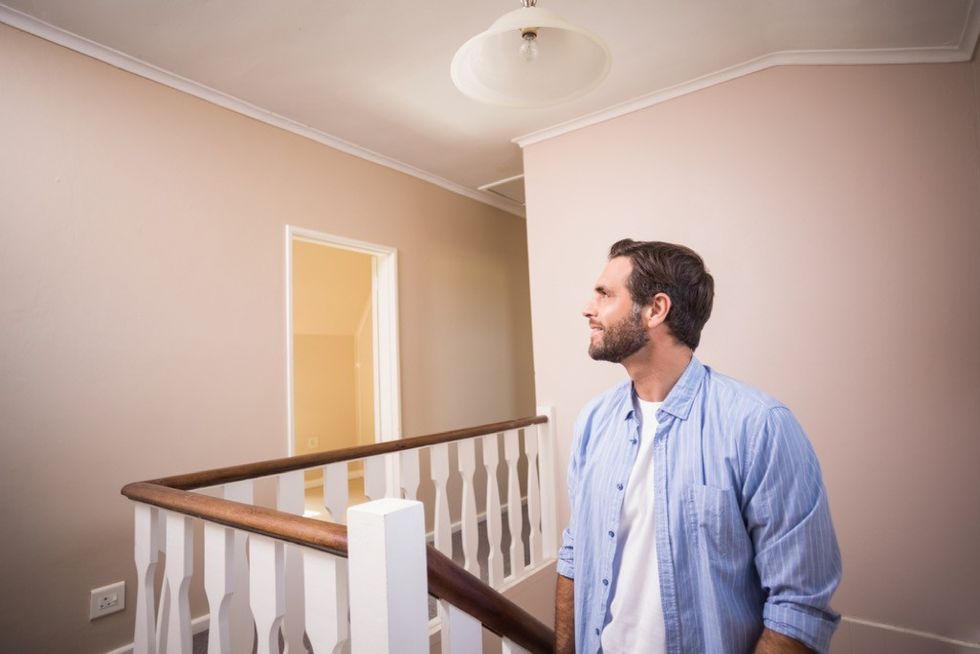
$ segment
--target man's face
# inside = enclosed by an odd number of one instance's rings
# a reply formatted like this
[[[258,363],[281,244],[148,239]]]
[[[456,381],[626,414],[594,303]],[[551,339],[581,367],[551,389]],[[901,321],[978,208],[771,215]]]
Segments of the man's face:
[[[583,315],[588,319],[590,330],[589,355],[594,359],[618,363],[641,349],[650,340],[639,307],[634,304],[626,284],[632,269],[632,262],[627,257],[616,257],[608,262],[596,284],[592,298],[583,311]]]

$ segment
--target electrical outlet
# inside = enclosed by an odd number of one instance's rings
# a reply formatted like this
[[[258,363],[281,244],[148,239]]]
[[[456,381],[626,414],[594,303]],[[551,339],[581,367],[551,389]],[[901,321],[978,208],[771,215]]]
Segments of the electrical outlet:
[[[116,612],[121,611],[125,608],[125,582],[121,581],[110,585],[91,590],[90,599],[90,621]]]

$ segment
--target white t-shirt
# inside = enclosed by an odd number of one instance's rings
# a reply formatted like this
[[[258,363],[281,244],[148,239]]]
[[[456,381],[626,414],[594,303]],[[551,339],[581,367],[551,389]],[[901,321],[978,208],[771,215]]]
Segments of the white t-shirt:
[[[656,544],[653,442],[657,426],[656,413],[663,402],[648,402],[635,398],[641,417],[641,431],[637,456],[626,487],[619,529],[619,538],[613,569],[618,571],[610,589],[609,620],[601,635],[602,651],[606,654],[625,654],[630,653],[659,654],[666,651],[665,627],[660,590]]]

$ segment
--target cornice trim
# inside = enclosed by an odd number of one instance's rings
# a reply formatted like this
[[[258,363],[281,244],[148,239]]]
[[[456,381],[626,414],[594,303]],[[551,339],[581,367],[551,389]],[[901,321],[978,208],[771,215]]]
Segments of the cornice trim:
[[[411,165],[354,144],[311,127],[261,108],[238,98],[160,68],[126,54],[57,27],[4,5],[0,4],[0,22],[12,27],[82,54],[117,68],[161,84],[229,110],[317,142],[345,153],[411,176],[457,194],[523,218],[526,214],[523,207],[499,195],[469,188]]]
[[[523,148],[567,133],[603,122],[697,91],[772,67],[790,65],[841,65],[951,63],[970,61],[980,36],[980,2],[972,0],[959,44],[955,46],[864,50],[824,50],[784,51],[767,54],[719,71],[614,105],[592,113],[514,138],[512,142]]]

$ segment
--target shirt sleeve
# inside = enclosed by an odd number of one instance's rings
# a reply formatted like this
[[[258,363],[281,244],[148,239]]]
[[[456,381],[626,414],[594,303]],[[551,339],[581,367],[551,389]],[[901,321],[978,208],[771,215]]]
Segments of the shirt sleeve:
[[[831,519],[827,497],[816,456],[800,425],[788,409],[779,407],[770,410],[763,428],[751,450],[743,489],[744,515],[755,549],[755,563],[763,589],[767,596],[763,611],[763,621],[767,628],[798,640],[818,652],[826,652],[840,616],[831,609],[829,601],[841,578],[841,558]]]
[[[566,479],[569,499],[569,522],[562,535],[562,544],[558,551],[556,568],[559,575],[574,580],[574,539],[576,519],[576,510],[581,461],[580,451],[583,437],[585,410],[577,418],[573,431],[573,439]]]

